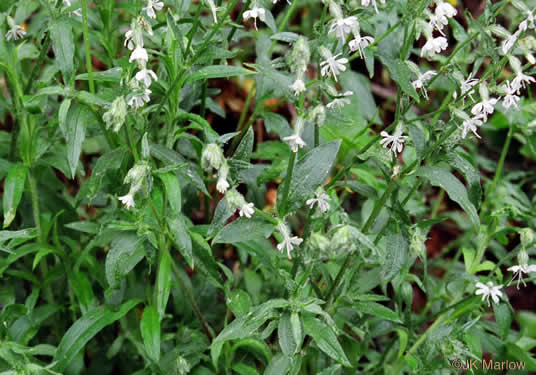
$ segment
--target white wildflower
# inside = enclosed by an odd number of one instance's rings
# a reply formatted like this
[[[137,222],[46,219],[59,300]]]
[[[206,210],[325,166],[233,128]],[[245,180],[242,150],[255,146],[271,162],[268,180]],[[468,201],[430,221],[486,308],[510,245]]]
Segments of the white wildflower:
[[[127,209],[130,209],[131,207],[135,207],[134,194],[133,194],[129,192],[129,193],[123,196],[118,197],[119,200],[124,204]]]
[[[365,37],[357,36],[354,39],[349,42],[349,47],[352,52],[359,51],[359,54],[362,59],[364,55],[364,49],[374,42],[374,38],[369,36],[363,36]]]
[[[312,209],[315,203],[317,204],[321,212],[324,213],[328,211],[330,207],[330,205],[328,201],[330,201],[330,197],[324,192],[320,190],[315,193],[315,198],[312,198],[306,201],[306,204]]]
[[[252,203],[245,203],[239,210],[239,215],[240,217],[244,216],[248,218],[251,218],[255,211],[254,208],[254,204]]]
[[[499,297],[502,297],[502,293],[500,290],[502,287],[502,285],[494,285],[491,281],[486,284],[479,282],[476,283],[476,287],[477,289],[475,293],[477,295],[482,295],[482,301],[486,300],[490,307],[490,300],[489,302],[490,296],[495,304],[499,302]]]
[[[149,96],[152,92],[152,91],[148,89],[144,89],[141,94],[134,94],[128,102],[128,105],[136,109],[140,108],[150,101],[150,96]]]
[[[323,57],[324,55],[325,61],[320,62],[321,70],[321,76],[332,76],[337,82],[337,76],[342,72],[346,71],[346,67],[347,66],[343,65],[348,63],[348,58],[337,58],[341,55],[340,53],[334,56],[331,54],[332,53],[323,46],[321,50]]]
[[[433,70],[431,70],[419,75],[418,77],[414,82],[413,80],[412,85],[416,90],[418,89],[422,89],[423,95],[427,100],[428,98],[428,93],[425,86],[427,81],[428,81],[438,74]]]
[[[395,155],[398,151],[398,153],[402,152],[404,142],[407,137],[396,131],[394,135],[390,135],[385,131],[383,131],[379,134],[384,138],[379,143],[386,148],[389,148],[391,152]]]
[[[492,114],[494,111],[494,107],[498,101],[499,100],[495,98],[491,98],[493,99],[484,100],[481,102],[474,105],[471,111],[472,114],[478,118],[482,117],[484,121],[487,121],[488,115]]]
[[[157,0],[147,0],[147,7],[143,8],[144,12],[145,10],[147,14],[150,18],[156,18],[156,11],[159,11],[163,9],[164,5],[165,4],[161,1]]]
[[[522,264],[514,266],[508,268],[507,270],[513,272],[513,276],[512,280],[510,281],[508,285],[509,285],[513,282],[512,281],[517,280],[517,289],[519,289],[519,285],[521,281],[525,287],[527,285],[526,284],[523,279],[523,274],[527,274],[529,273],[536,272],[536,265],[529,265],[525,264],[521,265]]]
[[[477,131],[478,127],[482,126],[483,122],[480,117],[472,117],[474,118],[469,118],[463,121],[462,126],[462,138],[466,137],[469,131],[470,131],[478,138],[482,138],[478,135]]]
[[[217,191],[221,193],[221,194],[225,194],[225,193],[230,186],[227,180],[228,175],[229,171],[229,168],[226,162],[220,167],[220,168],[218,172],[218,178],[216,186]]]
[[[513,87],[517,88],[516,92],[517,91],[522,88],[525,89],[527,84],[531,85],[529,84],[536,82],[536,80],[532,77],[519,72],[516,76],[512,81],[512,87]]]
[[[134,31],[131,29],[130,29],[126,31],[125,35],[125,39],[124,46],[125,46],[130,50],[132,51],[135,47],[134,38]],[[143,48],[143,41],[142,39],[142,45],[141,45]]]
[[[129,62],[137,61],[140,65],[145,65],[148,61],[148,54],[146,50],[141,46],[137,45],[135,49],[133,51],[129,59]]]
[[[361,4],[363,7],[367,7],[371,4],[373,5],[376,12],[377,14],[378,12],[377,4],[376,0],[361,0]],[[382,4],[385,4],[385,0],[380,0]]]
[[[212,15],[214,23],[218,23],[217,15],[217,11],[221,9],[220,7],[216,7],[214,0],[207,0],[208,3],[211,10]]]
[[[440,53],[448,47],[448,42],[446,38],[442,37],[436,37],[438,38],[433,38],[428,40],[423,47],[421,51],[421,57],[431,58],[432,57],[436,54]]]
[[[303,140],[300,135],[296,134],[289,136],[283,138],[283,141],[287,142],[293,153],[297,153],[299,148],[303,148],[306,144]]]
[[[139,71],[135,76],[136,80],[144,82],[144,83],[146,87],[150,87],[152,80],[157,81],[158,81],[158,77],[156,75],[152,70],[144,68]]]
[[[123,124],[126,118],[127,112],[127,105],[123,96],[120,96],[112,102],[112,104],[107,112],[104,112],[103,119],[106,124],[106,129],[112,127],[114,132],[118,132]]]
[[[290,253],[294,248],[296,246],[300,245],[304,240],[296,236],[292,236],[289,227],[284,223],[280,221],[277,226],[277,230],[280,232],[283,237],[282,241],[277,245],[277,249],[282,252],[286,250],[288,258],[291,259]]]
[[[294,91],[294,95],[296,95],[297,96],[306,91],[306,87],[304,81],[301,79],[296,79],[293,84],[290,85],[289,88]]]
[[[210,143],[205,146],[202,152],[201,161],[201,165],[204,170],[208,171],[213,168],[216,169],[220,169],[225,162],[226,161],[223,152],[221,148],[218,144],[214,143]]]
[[[25,28],[19,25],[15,24],[15,22],[12,18],[8,16],[7,19],[9,27],[10,27],[8,31],[6,32],[5,37],[8,41],[11,40],[17,40],[23,38],[26,34]]]
[[[339,18],[333,21],[328,33],[335,33],[336,37],[340,39],[343,44],[345,44],[346,36],[351,33],[353,27],[359,26],[358,17],[352,16],[345,18]]]
[[[434,14],[430,18],[430,25],[434,28],[438,30],[444,36],[443,30],[444,26],[448,25],[448,19],[453,17],[457,14],[457,10],[450,4],[446,2],[442,2],[437,5]]]
[[[519,30],[514,33],[515,34],[510,35],[507,39],[503,41],[501,46],[502,48],[503,54],[505,54],[506,55],[514,45],[516,42],[519,36],[520,32],[520,30]]]
[[[256,30],[257,30],[257,19],[258,17],[261,21],[265,22],[265,12],[266,12],[264,8],[261,8],[255,7],[243,13],[243,19],[246,21],[253,17],[254,21],[254,25]]]
[[[125,206],[128,209],[135,206],[134,196],[143,188],[144,181],[147,180],[147,176],[149,176],[150,170],[150,166],[144,162],[142,162],[133,166],[128,172],[123,182],[125,184],[130,184],[129,192],[126,195],[118,197],[118,198]],[[150,179],[148,182],[150,185]]]
[[[348,97],[352,96],[354,92],[350,91],[345,91],[342,97],[336,98],[326,105],[327,109],[342,108],[344,105],[352,103]]]
[[[473,93],[473,87],[478,84],[478,79],[474,78],[473,77],[473,73],[470,73],[467,79],[462,82],[461,85],[461,94],[462,96],[466,94],[470,97],[474,103],[474,99],[472,95]]]
[[[520,97],[515,93],[519,90],[519,87],[515,86],[508,81],[506,81],[502,88],[506,93],[506,94],[503,99],[503,105],[507,110],[511,108],[513,105],[516,109],[520,109],[519,108],[517,103],[520,101]]]

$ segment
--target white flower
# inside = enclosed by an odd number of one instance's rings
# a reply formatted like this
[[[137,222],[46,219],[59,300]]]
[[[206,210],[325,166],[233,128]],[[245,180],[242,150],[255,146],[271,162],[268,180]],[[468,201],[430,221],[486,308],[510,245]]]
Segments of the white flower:
[[[303,148],[306,144],[298,133],[287,137],[283,137],[283,141],[287,142],[293,153],[297,153],[299,148]]]
[[[300,79],[296,79],[294,83],[288,87],[294,91],[294,95],[298,96],[300,94],[306,91],[306,87],[304,81]]]
[[[328,33],[335,33],[336,37],[340,39],[343,44],[345,44],[346,36],[351,33],[353,27],[360,26],[357,17],[353,16],[349,16],[351,17],[337,19],[333,21]]]
[[[248,218],[251,218],[255,211],[254,208],[254,204],[252,203],[246,203],[240,208],[239,213],[240,217],[244,216]]]
[[[151,84],[153,79],[158,82],[158,78],[156,75],[152,70],[143,68],[135,76],[136,80],[139,81],[143,81],[146,87],[149,87]]]
[[[486,284],[479,282],[476,283],[476,287],[477,289],[475,293],[477,295],[482,295],[482,301],[486,300],[490,307],[490,295],[494,303],[499,303],[499,297],[503,296],[500,290],[502,287],[502,285],[494,285],[491,281]]]
[[[364,53],[364,49],[374,42],[374,38],[367,36],[364,37],[358,36],[349,42],[349,47],[352,52],[359,51],[359,54],[361,58],[363,57]]]
[[[229,172],[229,168],[226,162],[220,167],[220,168],[218,172],[218,178],[216,186],[217,191],[221,193],[221,194],[225,194],[225,193],[230,186],[228,182],[227,181],[227,177]]]
[[[514,45],[516,42],[520,33],[520,30],[519,30],[514,33],[515,34],[510,35],[507,39],[502,42],[502,48],[503,54],[505,54],[506,55]]]
[[[398,151],[398,153],[402,152],[404,142],[407,137],[397,133],[391,136],[386,131],[382,131],[380,134],[383,138],[380,142],[380,144],[386,148],[389,148],[391,152],[392,152],[395,156]],[[388,146],[391,145],[390,147]]]
[[[340,53],[334,56],[330,53],[326,60],[320,63],[321,67],[321,76],[332,76],[337,82],[337,75],[347,70],[344,64],[348,63],[348,58],[343,58],[337,59],[341,55]]]
[[[467,79],[461,83],[461,94],[462,96],[468,93],[468,95],[474,103],[474,99],[472,96],[473,91],[473,87],[478,83],[478,79],[474,78],[472,78],[474,73],[470,73]]]
[[[118,197],[119,200],[124,204],[127,209],[130,209],[131,207],[135,207],[134,194],[131,194],[129,191],[129,193],[123,196]]]
[[[372,3],[375,9],[376,13],[378,13],[378,10],[376,0],[361,0],[361,4],[362,6],[367,7]],[[385,4],[385,0],[380,0],[382,4]]]
[[[214,23],[218,23],[217,15],[217,11],[221,9],[220,7],[216,7],[214,0],[207,0],[208,3],[212,14]]]
[[[113,131],[117,133],[119,131],[125,120],[127,115],[127,104],[123,96],[120,96],[112,102],[112,104],[107,112],[104,112],[103,119],[106,124],[107,129],[113,126]]]
[[[150,96],[149,96],[152,92],[152,91],[148,89],[144,89],[142,94],[140,95],[135,95],[128,101],[128,105],[133,107],[137,109],[141,107],[146,103],[150,102]]]
[[[478,138],[482,138],[478,135],[477,131],[478,127],[482,126],[483,122],[480,117],[475,117],[464,120],[462,126],[463,126],[462,131],[462,138],[465,138],[468,132],[470,131]]]
[[[328,211],[331,205],[327,202],[330,201],[330,197],[324,192],[322,191],[318,191],[314,194],[317,196],[306,201],[306,203],[310,208],[314,208],[313,207],[316,202],[321,212],[324,213]]]
[[[11,40],[17,40],[23,38],[26,34],[26,32],[22,26],[15,24],[14,21],[10,22],[9,21],[10,27],[10,29],[6,32],[5,36],[8,41]]]
[[[125,46],[130,50],[132,51],[134,49],[135,45],[133,39],[134,35],[134,31],[130,29],[126,31],[125,36],[124,46]],[[141,46],[143,47],[143,43]]]
[[[509,282],[508,286],[509,285],[516,279],[517,279],[517,289],[519,289],[519,284],[521,281],[525,287],[527,285],[526,284],[523,279],[523,273],[527,274],[532,272],[536,272],[536,265],[529,265],[526,264],[522,265],[518,265],[510,267],[506,270],[511,271],[514,273],[512,280]]]
[[[421,57],[431,58],[432,57],[436,54],[440,53],[448,47],[448,43],[446,38],[442,37],[436,37],[438,38],[433,38],[428,40],[423,47],[421,51]]]
[[[527,84],[530,84],[536,82],[536,81],[533,77],[526,75],[522,73],[518,73],[512,82],[512,87],[513,87],[517,88],[516,92],[517,91],[522,88],[525,89]]]
[[[423,95],[427,100],[428,98],[428,94],[425,85],[427,81],[428,81],[437,74],[435,71],[431,70],[424,73],[425,74],[420,74],[416,80],[412,82],[412,86],[416,89],[422,89],[423,93]]]
[[[483,118],[485,120],[483,121],[487,121],[487,117],[494,112],[494,107],[498,101],[498,99],[494,98],[486,100],[485,100],[473,106],[471,113],[478,118],[479,117]]]
[[[435,28],[443,35],[444,35],[442,31],[444,26],[448,25],[448,18],[452,18],[457,14],[457,10],[450,4],[446,2],[442,2],[437,5],[435,10],[435,14],[430,17],[430,25]]]
[[[142,9],[145,11],[150,18],[156,18],[156,14],[155,11],[159,11],[163,9],[164,3],[158,0],[148,0],[147,2],[148,6]]]
[[[350,91],[346,91],[343,95],[343,97],[337,98],[336,98],[326,105],[327,108],[330,109],[336,108],[340,108],[347,104],[351,103],[350,99],[347,99],[347,97],[352,96],[354,92]]]
[[[218,144],[214,143],[210,143],[205,146],[202,153],[201,162],[202,168],[208,171],[212,168],[217,169],[221,168],[221,167],[225,162],[225,158],[223,152],[221,148]]]
[[[261,21],[265,22],[265,9],[256,7],[244,12],[243,15],[243,19],[246,21],[251,18],[255,19],[254,20],[254,24],[256,30],[257,28],[257,24],[256,22],[258,17]]]
[[[129,62],[137,61],[140,65],[146,64],[148,60],[148,54],[146,50],[141,46],[138,45],[134,50],[131,55],[129,59]]]
[[[506,94],[503,99],[503,105],[507,110],[511,107],[513,106],[517,109],[519,108],[517,103],[520,101],[520,97],[515,93],[518,91],[519,87],[515,86],[508,81],[506,81],[504,85],[502,87],[506,92]]]
[[[304,240],[296,236],[291,236],[290,230],[286,224],[282,222],[280,222],[277,227],[277,228],[283,237],[282,241],[277,245],[277,249],[282,252],[286,249],[288,258],[291,259],[290,253],[294,247],[300,245]]]
[[[533,13],[529,11],[526,19],[520,23],[519,28],[519,30],[523,32],[527,30],[528,29],[535,29],[536,27],[536,23],[535,25],[536,18],[533,14]]]

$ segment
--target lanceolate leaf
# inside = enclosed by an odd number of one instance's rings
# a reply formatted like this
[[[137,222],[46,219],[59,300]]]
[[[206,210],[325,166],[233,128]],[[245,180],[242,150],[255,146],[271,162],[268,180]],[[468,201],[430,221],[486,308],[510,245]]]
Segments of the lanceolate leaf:
[[[474,226],[479,226],[480,222],[476,208],[470,201],[466,190],[464,186],[451,172],[436,166],[427,166],[421,168],[418,173],[421,176],[427,178],[432,185],[441,187],[446,191],[450,199],[458,203],[468,215]]]
[[[214,78],[224,78],[236,76],[240,76],[256,74],[256,72],[251,70],[236,66],[224,65],[216,65],[212,66],[207,66],[200,69],[187,78],[186,83],[191,83],[200,80]]]
[[[158,362],[160,358],[160,322],[158,313],[154,307],[148,305],[144,310],[140,324],[141,335],[142,335],[144,345],[148,355],[153,361]]]
[[[326,354],[338,362],[345,366],[351,366],[351,365],[335,334],[332,329],[319,319],[312,317],[307,317],[304,321],[304,328],[306,334],[312,337],[318,347]]]
[[[131,271],[144,256],[144,251],[140,241],[134,233],[119,233],[113,241],[110,249],[107,255],[105,264],[106,276],[109,285],[113,288],[117,287],[121,279]]]
[[[181,196],[181,189],[179,181],[176,175],[172,173],[167,173],[163,174],[158,175],[163,182],[166,192],[166,196],[168,197],[171,208],[174,215],[180,214],[182,205]]]
[[[172,218],[168,218],[168,225],[172,234],[173,239],[178,249],[184,257],[192,269],[194,265],[192,250],[192,241],[187,229],[186,224],[181,216],[177,216]]]
[[[4,222],[3,223],[4,228],[8,227],[15,218],[17,208],[21,200],[27,174],[27,167],[20,165],[15,165],[10,168],[4,184],[3,205]]]
[[[80,104],[75,104],[70,106],[70,107],[65,120],[65,133],[67,152],[67,159],[71,174],[70,178],[74,178],[82,149],[82,144],[86,136],[86,129],[89,122],[94,120],[93,116],[89,109],[85,106]]]
[[[69,76],[74,70],[74,39],[71,24],[64,19],[60,19],[52,22],[49,28],[50,32],[50,36],[53,43],[52,45],[56,60],[63,74]]]

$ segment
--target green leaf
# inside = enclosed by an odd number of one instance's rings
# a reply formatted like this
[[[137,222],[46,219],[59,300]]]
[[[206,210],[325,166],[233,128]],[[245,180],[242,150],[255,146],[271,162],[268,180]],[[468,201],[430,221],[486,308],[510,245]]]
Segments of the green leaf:
[[[94,81],[107,82],[120,82],[122,73],[122,67],[115,67],[108,70],[99,72],[93,72],[92,77]],[[87,73],[83,73],[76,76],[76,80],[89,80],[89,76]]]
[[[435,186],[439,186],[446,191],[450,199],[458,203],[468,215],[475,227],[479,226],[480,222],[476,208],[471,202],[468,197],[467,191],[464,186],[453,174],[446,170],[435,166],[425,166],[418,171],[419,175],[428,179],[431,184]]]
[[[468,195],[470,200],[476,208],[480,207],[481,202],[482,198],[482,190],[480,182],[481,177],[479,171],[466,159],[458,153],[454,152],[448,154],[449,163],[459,172],[463,175],[469,187]]]
[[[293,132],[286,118],[278,114],[271,112],[265,112],[262,116],[263,121],[264,119],[264,124],[268,133],[273,133],[277,134],[281,138],[285,138],[283,137],[290,136]]]
[[[89,312],[76,321],[66,332],[57,348],[54,359],[57,362],[54,368],[55,371],[62,372],[89,341],[99,332],[105,327],[113,323],[125,315],[135,306],[141,302],[140,300],[130,300],[121,305],[118,311],[112,311],[108,306],[99,307]]]
[[[390,71],[393,80],[397,82],[404,93],[410,96],[418,102],[421,102],[418,94],[414,87],[412,86],[410,76],[411,76],[411,72],[407,64],[401,60],[397,60],[394,66],[394,71]]]
[[[64,75],[69,76],[74,70],[74,53],[75,49],[73,33],[71,25],[66,19],[60,19],[52,22],[49,28],[50,32],[50,36],[53,43],[52,45],[55,57],[60,69]]]
[[[292,32],[278,32],[269,37],[271,38],[270,39],[284,42],[289,43],[293,43],[299,39],[300,35]]]
[[[118,233],[113,241],[106,257],[105,266],[106,279],[111,288],[114,288],[118,286],[122,278],[130,272],[144,257],[144,250],[142,245],[135,233]]]
[[[178,249],[186,260],[191,268],[194,268],[194,263],[192,251],[192,241],[183,218],[181,216],[177,217],[169,218],[168,217],[167,222],[170,230],[175,244],[178,248]]]
[[[386,249],[385,262],[382,267],[382,280],[389,281],[402,270],[406,263],[408,254],[408,242],[406,237],[401,232],[396,234],[391,234],[386,237]]]
[[[288,374],[289,369],[291,365],[291,359],[287,356],[282,353],[280,353],[273,357],[265,371],[263,375],[283,375]]]
[[[378,303],[374,302],[356,302],[352,305],[355,310],[364,313],[389,320],[398,323],[402,323],[398,314],[390,309]]]
[[[238,146],[233,156],[233,160],[236,160],[246,162],[250,161],[251,154],[253,150],[254,138],[254,133],[252,128],[250,127]]]
[[[341,142],[339,140],[322,144],[308,152],[296,163],[290,185],[288,200],[288,206],[286,212],[280,212],[280,216],[285,216],[287,213],[295,211],[303,205],[307,199],[311,198],[318,187],[325,182],[328,177],[331,168],[336,159]],[[278,202],[282,201],[281,192],[284,189],[279,189]]]
[[[165,311],[169,298],[171,286],[172,277],[171,276],[171,264],[172,260],[170,256],[168,251],[163,251],[158,268],[158,271],[156,283],[156,307],[161,321],[165,313]]]
[[[285,312],[280,318],[278,328],[278,337],[280,346],[283,353],[291,357],[296,351],[298,346],[294,338],[291,322],[290,316],[291,316],[289,312]]]
[[[185,83],[191,83],[200,80],[215,78],[224,78],[228,77],[249,75],[256,74],[256,72],[251,70],[246,69],[242,67],[227,65],[215,65],[211,66],[207,66],[200,69],[194,73],[186,79]]]
[[[353,93],[351,100],[354,103],[358,104],[361,113],[366,120],[369,121],[373,119],[376,112],[376,104],[372,92],[370,80],[364,75],[351,71],[347,71],[340,75],[341,84],[345,91],[352,91]],[[377,119],[375,122],[380,123]]]
[[[252,303],[251,298],[248,293],[241,289],[233,290],[227,298],[227,305],[234,315],[237,317],[243,316],[250,311]]]
[[[493,303],[493,308],[495,315],[495,319],[499,328],[499,333],[502,339],[505,341],[510,331],[510,327],[513,319],[512,314],[510,310],[510,306],[505,303],[501,303],[497,304]]]
[[[86,135],[86,128],[88,124],[92,119],[92,114],[86,106],[79,104],[73,104],[69,109],[65,121],[65,133],[67,153],[67,159],[71,174],[71,178],[74,179],[76,170],[82,149],[82,144]]]
[[[3,206],[3,212],[4,216],[3,227],[5,228],[9,226],[16,216],[16,211],[21,200],[28,170],[24,165],[14,165],[10,168],[4,183]]]
[[[151,306],[147,306],[144,310],[140,324],[140,328],[143,341],[146,351],[148,355],[154,362],[158,362],[160,358],[160,322],[159,315],[155,308]]]
[[[26,229],[15,231],[4,230],[0,231],[0,243],[13,239],[31,239],[36,237],[37,236],[37,232],[35,228],[28,228],[30,229]]]
[[[169,201],[174,216],[180,214],[182,207],[181,188],[179,180],[175,174],[171,173],[167,173],[163,174],[159,174],[158,176],[164,184],[166,195]]]
[[[304,318],[304,325],[305,333],[313,338],[314,341],[319,348],[321,350],[330,357],[345,366],[350,367],[351,365],[345,353],[337,339],[337,337],[333,330],[322,321],[313,317]]]
[[[213,243],[234,243],[263,238],[267,238],[274,231],[274,225],[266,221],[258,215],[256,215],[251,218],[242,217],[232,222],[223,228],[214,238]]]

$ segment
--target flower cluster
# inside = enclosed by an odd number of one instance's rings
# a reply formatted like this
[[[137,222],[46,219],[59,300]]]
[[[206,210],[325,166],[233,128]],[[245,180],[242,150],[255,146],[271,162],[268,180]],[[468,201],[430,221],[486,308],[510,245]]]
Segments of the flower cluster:
[[[228,181],[229,167],[227,160],[224,156],[223,151],[219,145],[215,143],[210,143],[205,146],[202,153],[202,157],[201,162],[202,168],[208,171],[216,168],[218,175],[216,186],[217,191],[221,193],[221,194],[225,194],[230,185]]]
[[[149,192],[151,184],[150,167],[147,162],[143,161],[133,166],[128,172],[124,180],[124,184],[130,184],[129,190],[127,194],[118,198],[125,206],[128,209],[135,207],[135,203],[134,199],[135,195],[145,187],[147,192],[148,190]]]

